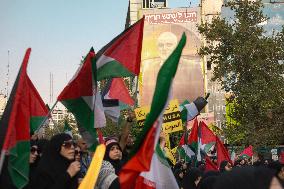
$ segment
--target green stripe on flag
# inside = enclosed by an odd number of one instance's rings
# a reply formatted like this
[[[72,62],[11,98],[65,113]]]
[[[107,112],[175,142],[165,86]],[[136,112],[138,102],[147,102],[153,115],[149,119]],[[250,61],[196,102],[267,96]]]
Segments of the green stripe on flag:
[[[172,53],[164,63],[160,69],[157,78],[154,94],[151,105],[150,113],[147,115],[144,126],[141,132],[138,136],[133,148],[129,156],[129,158],[136,154],[144,140],[144,139],[147,134],[147,133],[154,124],[155,120],[156,121],[167,104],[169,92],[171,87],[172,82],[176,73],[176,72],[181,54],[186,42],[186,36],[184,32],[182,36],[182,37],[177,46]]]
[[[207,144],[204,146],[204,150],[207,154],[209,151],[213,146],[214,144],[215,146],[215,142],[211,142]]]
[[[112,77],[134,77],[135,75],[122,65],[122,64],[117,61],[113,60],[113,61],[108,62],[102,66],[98,68],[97,69],[97,79],[98,81]]]
[[[32,116],[30,119],[30,129],[31,131],[29,132],[33,133],[37,130],[40,125],[45,118],[44,116]]]
[[[167,160],[166,155],[165,157],[164,153],[158,143],[157,145],[154,153],[156,153],[158,158],[161,163],[167,167],[169,167],[170,169],[170,167]]]
[[[193,152],[195,152],[197,155],[198,146],[198,142],[191,142],[193,143],[187,145],[191,145],[190,146]]]
[[[72,112],[75,117],[77,122],[80,127],[84,127],[87,131],[89,131],[92,136],[96,139],[97,137],[96,131],[94,127],[94,113],[90,108],[86,102],[81,98],[76,98],[78,99],[74,99],[66,100],[62,101],[62,104],[71,112]]]
[[[8,170],[12,180],[15,186],[20,189],[24,187],[27,183],[28,185],[29,180],[28,175],[29,177],[29,167],[30,147],[30,142],[28,141],[21,141],[23,142],[18,142],[15,147],[11,148],[9,158],[9,163]]]

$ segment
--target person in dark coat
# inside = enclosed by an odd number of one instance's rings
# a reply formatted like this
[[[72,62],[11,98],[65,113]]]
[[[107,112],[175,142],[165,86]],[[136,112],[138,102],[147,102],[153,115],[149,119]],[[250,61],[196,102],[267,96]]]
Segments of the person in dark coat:
[[[34,180],[32,182],[32,188],[37,189],[78,189],[78,173],[80,170],[80,162],[74,160],[74,143],[71,136],[67,134],[64,133],[53,136],[47,145],[48,145],[44,151],[36,171],[36,175]]]
[[[29,173],[29,183],[22,189],[30,189],[31,187],[31,183],[35,176],[36,168],[38,164],[40,158],[39,155],[39,151],[38,144],[36,140],[31,140],[30,143],[31,148],[30,149],[30,153],[29,162],[30,166]]]
[[[284,164],[283,164],[278,161],[275,161],[271,162],[268,166],[268,168],[272,169],[276,171],[275,174],[275,175],[279,180],[283,188],[284,188]]]
[[[215,183],[217,179],[220,174],[220,172],[218,171],[207,171],[203,176],[198,185],[198,189],[213,189],[214,183]]]
[[[180,189],[181,187],[182,189],[182,183],[184,174],[183,170],[179,169],[177,169],[174,173],[174,175],[176,179],[177,183]]]
[[[222,173],[227,171],[231,171],[232,170],[232,166],[231,163],[225,160],[221,162],[220,165],[219,171]]]
[[[251,167],[247,166],[249,167],[236,168],[231,171],[227,172],[224,173],[219,176],[216,181],[213,189],[229,189],[227,188],[234,189],[282,189],[281,185],[278,180],[275,176],[275,171],[272,170],[264,167]]]
[[[197,189],[197,186],[202,177],[202,172],[197,168],[193,168],[184,176],[183,181],[183,189]]]

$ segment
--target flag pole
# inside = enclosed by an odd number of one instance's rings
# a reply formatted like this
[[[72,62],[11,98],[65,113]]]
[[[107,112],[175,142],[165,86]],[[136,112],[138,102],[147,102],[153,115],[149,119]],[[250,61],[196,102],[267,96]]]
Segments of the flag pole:
[[[0,161],[0,176],[2,171],[4,160],[5,160],[6,150],[2,150],[1,152]]]
[[[136,78],[136,82],[135,91],[135,101],[134,110],[137,106],[138,108],[138,91],[139,79],[139,75],[137,76],[135,76],[134,79]],[[135,81],[133,82],[134,84],[135,82]]]
[[[52,111],[58,102],[57,100],[49,111],[47,115],[36,130],[35,131],[36,134],[43,125],[49,117]]]

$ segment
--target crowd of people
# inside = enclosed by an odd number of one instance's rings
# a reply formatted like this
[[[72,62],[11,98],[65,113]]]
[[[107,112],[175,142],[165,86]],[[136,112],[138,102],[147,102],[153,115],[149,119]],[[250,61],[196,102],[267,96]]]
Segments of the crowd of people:
[[[30,161],[30,182],[24,189],[28,189],[32,188],[37,189],[77,189],[82,180],[86,174],[89,166],[92,160],[92,153],[88,149],[87,143],[82,137],[74,141],[70,134],[65,133],[61,133],[52,137],[49,141],[44,139],[36,140],[31,140]],[[117,137],[111,137],[106,139],[105,143],[106,147],[106,151],[96,186],[95,188],[104,189],[114,189],[119,188],[118,174],[124,162],[123,155],[127,154],[127,148],[134,143],[129,135],[123,150]]]
[[[88,150],[87,142],[82,138],[74,141],[69,134],[62,133],[54,136],[49,140],[31,140],[30,163],[30,183],[24,188],[49,189],[70,189],[77,188],[80,183],[85,176],[92,159],[91,153]],[[228,161],[221,162],[219,170],[213,171],[205,171],[205,163],[201,161],[196,164],[180,159],[172,168],[173,173],[180,188],[185,189],[205,189],[240,188],[275,188],[273,189],[283,188],[284,184],[284,164],[277,161],[271,161],[269,162],[259,159],[253,162],[249,159],[244,158],[236,160],[233,165]],[[124,145],[124,149],[121,148],[119,138],[117,137],[111,137],[106,139],[105,143],[106,147],[106,151],[95,189],[115,189],[120,188],[118,176],[120,170],[124,162],[125,155],[127,155],[125,145],[129,149],[133,143],[133,140],[127,139],[129,142]]]
[[[279,189],[284,187],[284,164],[279,161],[271,161],[268,163],[259,159],[253,163],[250,159],[243,158],[235,161],[233,165],[228,161],[222,161],[218,170],[205,170],[205,162],[198,162],[196,167],[190,162],[185,162],[183,159],[179,160],[173,168],[174,175],[180,188],[185,189],[221,189],[225,188],[236,189],[256,188],[261,189],[267,188],[274,189]]]
[[[188,161],[177,157],[178,160],[175,165],[171,165],[173,174],[180,189],[208,189],[239,188],[243,189],[247,188],[272,189],[276,189],[283,188],[284,184],[284,166],[283,161],[268,161],[261,158],[249,159],[241,157],[233,162],[227,161],[221,162],[218,170],[210,171],[206,170],[204,161],[197,162],[192,160]],[[86,174],[89,166],[92,160],[92,154],[89,150],[87,141],[83,138],[73,139],[71,135],[66,133],[61,133],[53,136],[50,140],[42,139],[32,139],[30,143],[30,167],[29,184],[23,189],[73,189],[77,188]],[[133,120],[129,120],[125,130],[119,137],[115,136],[105,138],[106,151],[104,156],[103,161],[96,184],[95,189],[120,189],[119,178],[119,172],[126,161],[129,153],[134,143],[133,137],[130,135],[129,126]],[[160,136],[160,147],[163,148],[164,136],[162,133]],[[216,158],[212,157],[211,161],[217,165]],[[13,188],[13,185],[4,188]]]

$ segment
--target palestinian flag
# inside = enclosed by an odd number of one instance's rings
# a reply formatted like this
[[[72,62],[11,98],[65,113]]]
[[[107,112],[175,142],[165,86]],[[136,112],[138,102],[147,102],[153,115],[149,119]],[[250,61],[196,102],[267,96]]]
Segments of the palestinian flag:
[[[159,145],[157,145],[151,161],[150,171],[146,172],[142,172],[137,179],[136,184],[136,189],[177,189],[179,188],[177,183],[170,166],[162,150]]]
[[[217,158],[217,164],[219,168],[221,163],[221,162],[225,160],[231,163],[232,165],[232,162],[230,158],[229,154],[227,150],[220,139],[216,136],[216,142]]]
[[[193,126],[191,130],[189,135],[188,136],[188,131],[186,131],[180,140],[179,145],[178,151],[180,158],[181,158],[188,162],[192,160],[192,158],[196,156],[196,154],[198,147],[198,121],[196,117],[194,120]]]
[[[201,137],[200,135],[201,141],[201,149],[206,153],[208,153],[213,146],[215,145],[216,141],[216,136],[208,127],[202,120],[200,123],[200,128],[199,126]]]
[[[191,103],[190,104],[187,100],[183,102],[180,106],[181,116],[183,121],[188,121],[192,120],[197,116],[198,116],[200,112],[206,105],[208,103],[206,98],[201,97],[199,97]]]
[[[186,122],[187,120],[187,110],[185,106],[186,105],[191,103],[187,100],[186,100],[181,104],[179,105],[179,109],[181,113],[181,116],[182,122]]]
[[[15,82],[0,124],[0,145],[1,149],[0,170],[4,173],[7,168],[11,179],[16,188],[22,188],[29,182],[29,167],[30,145],[30,132],[36,130],[48,113],[48,111],[39,94],[27,74],[27,65],[31,51],[30,47],[26,52],[19,72]],[[5,158],[8,158],[8,167],[4,166],[2,167]]]
[[[205,171],[218,171],[218,168],[217,167],[211,160],[208,156],[205,156]]]
[[[75,75],[61,93],[58,97],[58,101],[59,101],[74,115],[79,126],[84,128],[92,135],[93,139],[97,138],[96,130],[95,127],[98,128],[106,126],[106,121],[103,107],[100,93],[97,90],[97,85],[95,75],[96,68],[92,63],[93,57],[94,59],[95,54],[92,49],[91,50],[86,57],[83,63],[79,68]]]
[[[196,154],[198,146],[198,122],[197,117],[194,121],[194,124],[191,131],[187,141],[187,145],[190,145]]]
[[[254,146],[250,145],[248,147],[243,150],[243,151],[239,156],[239,158],[247,158],[248,159],[252,157],[253,155],[253,147]]]
[[[29,86],[30,94],[30,99],[32,99],[30,102],[31,110],[30,129],[30,133],[33,134],[34,134],[41,124],[43,124],[44,119],[48,116],[49,111],[41,97],[31,81],[28,76],[28,78],[27,81]]]
[[[114,122],[118,122],[120,114],[120,106],[122,103],[134,106],[134,101],[131,97],[127,88],[124,82],[123,78],[113,78],[108,81],[108,82],[105,88],[102,93],[102,98],[104,110],[106,115],[111,118]]]
[[[133,106],[135,102],[134,101],[131,96],[130,97],[129,91],[126,86],[124,80],[121,78],[115,78],[111,79],[111,84],[107,94],[108,98],[114,99],[118,99],[119,101],[129,105]]]
[[[168,104],[169,100],[169,95],[171,88],[172,82],[176,72],[181,54],[186,42],[186,37],[184,33],[177,47],[165,62],[162,66],[159,72],[157,77],[157,81],[149,115],[146,117],[145,124],[139,138],[136,142],[133,150],[130,155],[130,159],[122,168],[119,174],[119,179],[121,187],[125,189],[142,188],[161,188],[158,186],[163,186],[167,183],[170,178],[169,176],[165,177],[161,180],[156,180],[157,178],[153,176],[155,167],[160,167],[163,165],[159,162],[155,162],[154,158],[158,156],[155,151],[157,143],[159,138],[161,125],[163,121],[163,113]],[[178,188],[176,183],[170,188]],[[156,165],[152,167],[152,162]],[[149,173],[149,177],[144,175]],[[153,155],[154,151],[156,153]]]
[[[95,58],[97,67],[97,77],[98,81],[109,78],[118,77],[138,76],[140,71],[141,55],[143,37],[144,21],[144,17],[138,21],[124,31],[105,46],[98,52]]]
[[[114,122],[118,122],[120,115],[119,100],[115,98],[110,97],[110,95],[109,95],[112,83],[112,79],[108,80],[110,81],[105,81],[107,82],[106,85],[102,91],[102,102],[105,114],[107,116]]]
[[[186,145],[179,146],[177,150],[178,150],[179,157],[180,159],[184,159],[186,163],[187,162],[190,162],[192,159],[194,155],[195,157],[195,152],[193,152],[193,150],[189,147],[191,146],[189,146],[185,144]]]

